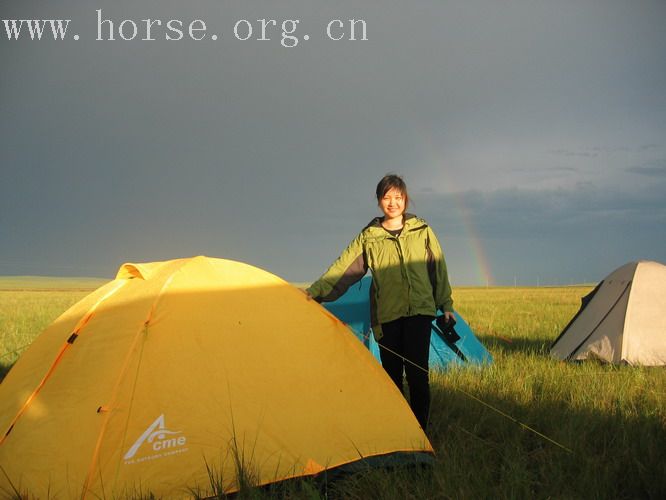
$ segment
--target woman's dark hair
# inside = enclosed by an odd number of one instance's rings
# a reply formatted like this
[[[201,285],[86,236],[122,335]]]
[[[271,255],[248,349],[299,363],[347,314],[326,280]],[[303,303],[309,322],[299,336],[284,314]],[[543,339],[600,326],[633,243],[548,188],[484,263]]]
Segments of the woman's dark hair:
[[[403,196],[405,204],[405,209],[407,209],[409,202],[409,197],[406,185],[403,179],[399,176],[395,174],[387,174],[377,183],[376,192],[377,202],[379,203],[388,191],[395,189],[400,192]]]

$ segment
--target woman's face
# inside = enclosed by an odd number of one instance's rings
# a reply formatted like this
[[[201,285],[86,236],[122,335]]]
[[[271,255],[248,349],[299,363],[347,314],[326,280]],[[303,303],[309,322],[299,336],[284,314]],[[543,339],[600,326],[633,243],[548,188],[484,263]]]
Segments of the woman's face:
[[[382,199],[379,200],[379,205],[384,214],[387,219],[395,218],[402,215],[405,209],[405,200],[403,194],[398,190],[393,188],[386,192]]]

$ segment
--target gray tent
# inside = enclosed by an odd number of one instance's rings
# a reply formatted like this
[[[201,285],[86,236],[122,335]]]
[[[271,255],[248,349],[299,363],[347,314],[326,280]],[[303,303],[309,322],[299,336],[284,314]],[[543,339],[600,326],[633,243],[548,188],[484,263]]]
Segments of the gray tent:
[[[666,365],[666,266],[657,262],[642,261],[629,263],[612,272],[588,295],[582,299],[582,307],[551,346],[551,356],[565,360],[581,360],[595,358],[608,362],[650,366]]]

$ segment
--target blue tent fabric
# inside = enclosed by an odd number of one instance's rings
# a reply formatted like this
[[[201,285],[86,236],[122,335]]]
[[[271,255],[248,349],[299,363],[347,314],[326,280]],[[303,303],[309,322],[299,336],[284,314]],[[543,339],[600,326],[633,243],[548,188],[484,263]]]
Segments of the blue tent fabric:
[[[455,312],[456,323],[455,330],[460,338],[449,345],[440,333],[434,322],[431,337],[429,364],[431,369],[444,368],[453,363],[458,365],[492,363],[492,356],[475,336],[470,327],[459,314]],[[367,275],[358,283],[349,288],[346,293],[334,302],[324,303],[324,307],[342,321],[346,323],[364,345],[370,350],[377,360],[380,360],[379,347],[371,333],[369,305],[369,295],[372,278]]]

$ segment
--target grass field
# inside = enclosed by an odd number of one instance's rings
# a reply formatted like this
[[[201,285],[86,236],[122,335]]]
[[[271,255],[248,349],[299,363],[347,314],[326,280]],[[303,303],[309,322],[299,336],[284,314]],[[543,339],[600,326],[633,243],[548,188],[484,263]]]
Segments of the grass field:
[[[549,345],[573,315],[590,287],[566,287],[558,288],[455,288],[456,307],[494,356],[494,364],[483,368],[463,368],[432,374],[432,408],[429,435],[438,455],[433,469],[369,470],[322,486],[309,481],[294,482],[271,491],[244,489],[239,496],[251,498],[416,498],[666,498],[666,371],[662,368],[640,368],[592,363],[573,364],[554,361],[547,356]],[[89,292],[80,282],[47,281],[32,287],[16,279],[11,287],[0,280],[0,377],[2,377],[33,338],[65,309]]]
[[[69,278],[53,277],[31,276],[16,276],[6,277],[0,276],[0,291],[32,290],[37,291],[60,291],[64,290],[71,291],[75,290],[88,291],[96,289],[110,280],[101,278],[83,277],[75,277]]]

